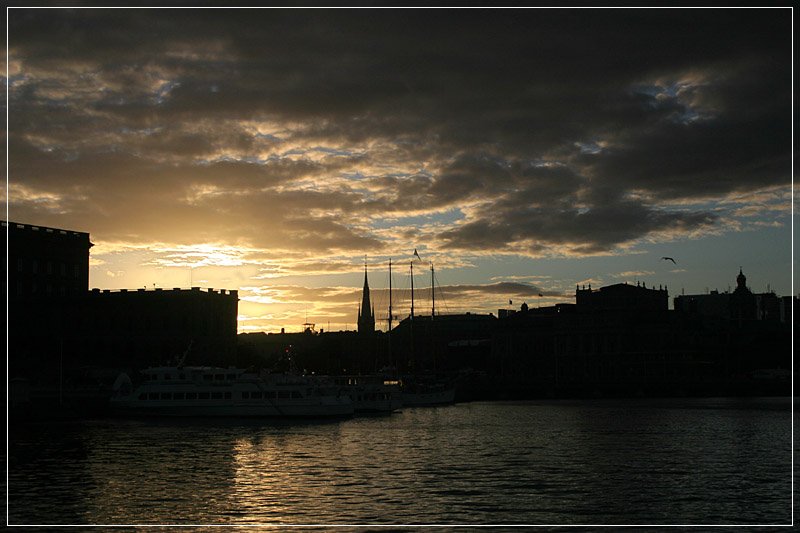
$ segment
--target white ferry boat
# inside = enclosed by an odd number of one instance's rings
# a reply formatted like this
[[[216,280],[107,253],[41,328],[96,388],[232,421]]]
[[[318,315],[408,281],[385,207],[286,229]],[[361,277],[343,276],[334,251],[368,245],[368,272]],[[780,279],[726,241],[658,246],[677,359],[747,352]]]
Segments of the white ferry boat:
[[[283,417],[332,417],[351,416],[354,412],[353,403],[346,394],[339,395],[323,390],[312,381],[301,376],[267,374],[257,375],[238,368],[190,367],[153,367],[143,371],[145,379],[140,386],[134,388],[129,377],[123,373],[114,385],[115,393],[110,402],[112,409],[119,413],[153,416]]]

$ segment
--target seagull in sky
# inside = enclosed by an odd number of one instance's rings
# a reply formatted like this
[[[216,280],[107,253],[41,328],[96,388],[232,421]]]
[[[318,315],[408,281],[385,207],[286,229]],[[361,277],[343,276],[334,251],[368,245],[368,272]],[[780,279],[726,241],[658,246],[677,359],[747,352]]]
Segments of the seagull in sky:
[[[675,265],[676,263],[676,261],[671,257],[661,257],[661,260],[667,260],[672,261]]]

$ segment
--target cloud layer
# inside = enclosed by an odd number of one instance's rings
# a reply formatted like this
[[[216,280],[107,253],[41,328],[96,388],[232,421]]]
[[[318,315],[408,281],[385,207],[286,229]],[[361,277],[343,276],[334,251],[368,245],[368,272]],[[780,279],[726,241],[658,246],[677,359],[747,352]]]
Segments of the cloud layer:
[[[713,227],[721,218],[708,204],[685,207],[691,201],[788,185],[790,157],[790,12],[783,10],[539,10],[437,11],[205,10],[12,10],[10,14],[10,187],[12,219],[54,221],[91,230],[98,238],[190,243],[215,241],[313,254],[384,249],[398,244],[375,226],[385,216],[431,215],[457,209],[461,217],[429,233],[432,248],[536,254],[589,254],[611,252],[649,235],[682,236]]]
[[[791,10],[744,10],[390,10],[14,9],[9,10],[9,194],[11,220],[90,231],[97,256],[127,247],[154,251],[149,263],[164,266],[247,264],[256,269],[254,279],[353,272],[355,256],[387,257],[418,248],[439,264],[464,265],[479,256],[581,257],[624,253],[648,243],[775,225],[788,206],[791,156]],[[505,287],[488,284],[497,300],[505,298]]]

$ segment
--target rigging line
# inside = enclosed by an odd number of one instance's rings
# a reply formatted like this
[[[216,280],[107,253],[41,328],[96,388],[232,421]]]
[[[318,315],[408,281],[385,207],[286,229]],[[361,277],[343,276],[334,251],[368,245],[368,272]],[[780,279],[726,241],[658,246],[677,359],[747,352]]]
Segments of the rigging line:
[[[446,299],[444,296],[444,292],[441,285],[439,281],[438,274],[437,276],[434,272],[434,277],[435,283],[439,288],[439,292],[440,296],[439,299],[443,302],[445,309],[449,315],[450,311],[449,306],[448,307]]]
[[[400,296],[396,300],[396,305],[393,301],[394,314],[399,317],[403,316],[397,312],[404,313],[407,308],[410,315],[410,289],[409,282],[410,276],[407,272],[403,278],[403,287],[399,286],[394,289],[394,294],[399,293]]]

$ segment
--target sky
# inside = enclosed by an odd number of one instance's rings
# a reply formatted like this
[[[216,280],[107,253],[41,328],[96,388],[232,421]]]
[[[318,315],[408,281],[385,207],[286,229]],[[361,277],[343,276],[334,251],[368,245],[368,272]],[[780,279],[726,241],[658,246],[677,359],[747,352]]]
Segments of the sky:
[[[408,316],[411,262],[414,258],[416,314],[430,314],[431,262],[435,269],[436,313],[497,313],[497,308],[573,303],[576,285],[598,287],[625,282],[667,287],[671,297],[732,288],[741,266],[753,291],[792,294],[792,11],[788,9],[213,9],[8,9],[7,77],[7,220],[91,233],[90,286],[110,289],[196,286],[239,290],[239,332],[300,331],[306,321],[326,330],[354,329],[366,262],[379,329],[388,327],[388,260],[393,260],[394,315]]]

